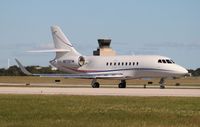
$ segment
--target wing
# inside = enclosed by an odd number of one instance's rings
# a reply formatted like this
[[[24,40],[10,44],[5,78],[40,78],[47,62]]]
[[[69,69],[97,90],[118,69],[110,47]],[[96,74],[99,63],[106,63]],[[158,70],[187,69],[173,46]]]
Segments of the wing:
[[[28,75],[44,77],[56,77],[71,78],[75,78],[90,79],[96,79],[94,78],[103,79],[118,78],[122,78],[125,76],[121,73],[99,73],[101,74],[97,73],[87,73],[71,74],[34,74],[30,72],[27,70],[26,69],[19,61],[20,60],[15,59],[19,67],[24,74]]]

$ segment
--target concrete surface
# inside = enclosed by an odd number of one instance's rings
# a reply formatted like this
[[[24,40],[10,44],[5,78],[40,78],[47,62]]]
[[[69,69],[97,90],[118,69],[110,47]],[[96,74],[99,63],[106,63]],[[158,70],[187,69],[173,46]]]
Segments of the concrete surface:
[[[2,86],[1,88],[0,86],[0,94],[50,94],[55,95],[53,94],[72,95],[93,95],[112,96],[176,96],[195,97],[200,97],[200,89],[157,89],[153,88],[149,89],[136,88],[138,89],[130,88],[123,89],[115,88],[64,88],[46,87],[6,87]]]
[[[3,87],[27,87],[25,86],[32,87],[52,87],[73,88],[91,88],[91,85],[89,84],[69,84],[53,83],[32,83],[27,85],[26,83],[0,83],[0,88]],[[166,89],[200,89],[200,86],[192,86],[190,85],[186,86],[182,86],[184,85],[178,86],[166,85]],[[118,84],[114,85],[113,85],[104,84],[99,86],[102,88],[118,88]],[[144,88],[144,85],[133,85],[129,84],[128,83],[127,88]],[[146,85],[147,90],[149,88],[159,89],[160,88],[159,85]]]

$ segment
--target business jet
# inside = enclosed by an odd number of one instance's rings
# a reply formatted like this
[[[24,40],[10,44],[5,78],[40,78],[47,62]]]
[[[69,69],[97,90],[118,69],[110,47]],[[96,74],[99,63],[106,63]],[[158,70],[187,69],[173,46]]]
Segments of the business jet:
[[[127,55],[105,56],[85,56],[79,53],[70,42],[58,26],[52,26],[51,28],[55,49],[38,51],[36,52],[55,52],[56,54],[55,58],[49,62],[51,64],[60,70],[69,73],[67,74],[33,74],[25,69],[25,68],[16,58],[16,61],[23,73],[30,75],[44,77],[54,77],[75,78],[92,79],[91,86],[94,88],[99,88],[100,84],[96,81],[99,79],[116,79],[122,81],[118,85],[119,88],[126,88],[126,80],[134,79],[151,78],[160,78],[160,88],[165,88],[165,79],[167,78],[182,77],[188,74],[187,70],[181,66],[177,64],[170,58],[164,56],[156,55]]]

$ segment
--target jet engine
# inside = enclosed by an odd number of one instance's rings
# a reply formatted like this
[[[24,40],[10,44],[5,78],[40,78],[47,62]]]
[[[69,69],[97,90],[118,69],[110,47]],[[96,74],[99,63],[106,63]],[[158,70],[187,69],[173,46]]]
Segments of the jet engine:
[[[73,57],[69,57],[66,59],[62,60],[62,64],[64,64],[64,66],[71,67],[79,67],[83,66],[86,62],[85,58],[82,56],[76,57],[78,56],[71,56]]]

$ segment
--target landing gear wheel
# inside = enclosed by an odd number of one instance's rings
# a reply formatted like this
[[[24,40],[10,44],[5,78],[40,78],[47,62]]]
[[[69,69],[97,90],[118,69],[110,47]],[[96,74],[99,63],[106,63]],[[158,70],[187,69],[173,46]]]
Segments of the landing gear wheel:
[[[159,83],[160,85],[160,89],[165,89],[165,78],[161,78]]]
[[[99,88],[100,86],[101,85],[97,82],[96,82],[91,86],[94,88]]]
[[[160,89],[165,89],[165,87],[166,86],[162,85],[161,84]]]
[[[126,88],[126,81],[124,80],[122,80],[121,83],[119,83],[118,87],[121,88]]]
[[[124,84],[123,83],[119,83],[118,87],[121,88],[125,88]]]

